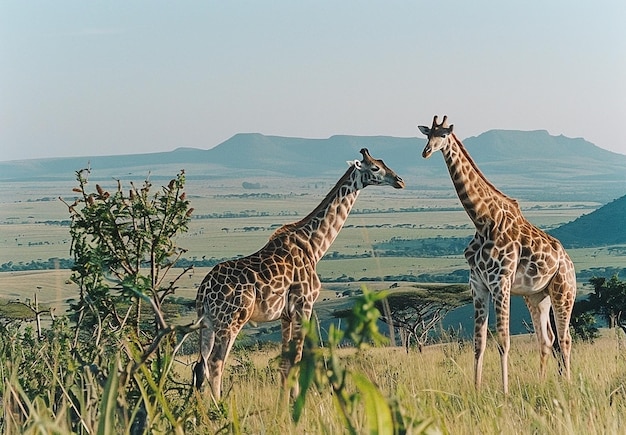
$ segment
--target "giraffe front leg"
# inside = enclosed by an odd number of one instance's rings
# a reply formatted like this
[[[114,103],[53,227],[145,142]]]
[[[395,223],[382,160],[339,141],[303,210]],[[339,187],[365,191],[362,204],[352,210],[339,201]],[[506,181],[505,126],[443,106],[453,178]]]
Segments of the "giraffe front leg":
[[[573,307],[576,293],[576,283],[572,265],[567,272],[555,278],[550,289],[550,295],[552,303],[558,338],[560,346],[561,360],[563,367],[563,373],[566,379],[570,380],[570,358],[572,342],[569,326]]]
[[[470,286],[472,290],[474,310],[474,372],[475,388],[480,389],[482,381],[482,373],[484,353],[486,348],[487,336],[488,315],[489,293],[482,285],[473,280],[470,280]]]
[[[309,321],[312,313],[312,307],[307,304],[305,306],[298,308],[294,314],[288,318],[283,318],[282,323],[283,331],[281,369],[281,373],[283,381],[283,387],[287,388],[287,381],[290,376],[290,372],[294,370],[293,377],[297,380],[298,374],[296,365],[301,361],[302,357],[306,332],[302,323],[304,321]],[[293,400],[299,395],[299,384],[296,380],[290,388],[290,395]]]
[[[211,393],[216,402],[221,401],[221,389],[223,372],[224,368],[225,354],[224,349],[225,347],[223,343],[219,342],[216,345],[208,363],[209,369],[209,382]]]
[[[503,391],[505,395],[508,394],[508,358],[510,346],[509,314],[510,312],[510,285],[506,280],[501,286],[499,290],[493,293],[499,296],[495,298],[494,304],[496,316],[496,323],[498,343],[498,348],[501,359],[501,367]]]
[[[281,352],[281,360],[279,369],[280,371],[283,388],[286,387],[289,371],[291,367],[293,359],[292,355],[294,351],[291,347],[292,343],[293,327],[291,319],[284,316],[281,320],[281,331],[282,335]]]
[[[482,382],[482,372],[484,355],[486,347],[488,328],[487,330],[488,319],[487,312],[481,313],[475,311],[474,342],[474,370],[475,388],[480,389]],[[476,303],[474,305],[476,308]]]

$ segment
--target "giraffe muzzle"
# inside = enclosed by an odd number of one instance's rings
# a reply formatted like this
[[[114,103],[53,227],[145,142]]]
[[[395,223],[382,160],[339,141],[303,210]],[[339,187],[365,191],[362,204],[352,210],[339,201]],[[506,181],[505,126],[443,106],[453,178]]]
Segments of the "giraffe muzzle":
[[[395,182],[393,185],[393,187],[397,189],[401,189],[405,187],[405,183],[403,179],[399,176],[396,176]]]
[[[422,157],[426,159],[430,157],[432,153],[432,149],[430,145],[426,145],[422,153]]]

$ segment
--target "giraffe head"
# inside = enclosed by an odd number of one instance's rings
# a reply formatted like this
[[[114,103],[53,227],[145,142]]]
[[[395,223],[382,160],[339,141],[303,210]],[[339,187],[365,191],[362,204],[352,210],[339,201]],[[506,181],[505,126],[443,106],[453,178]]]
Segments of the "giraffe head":
[[[433,121],[432,127],[430,128],[423,126],[418,126],[420,131],[427,136],[428,140],[422,154],[423,158],[429,158],[434,152],[443,149],[449,142],[449,138],[453,131],[453,125],[447,125],[447,114],[439,125],[437,122],[439,116],[435,115]]]
[[[372,157],[367,149],[363,147],[360,151],[363,156],[362,160],[347,161],[349,165],[354,167],[357,174],[363,187],[370,185],[389,185],[397,189],[405,188],[405,183],[402,178],[398,175],[381,160]]]

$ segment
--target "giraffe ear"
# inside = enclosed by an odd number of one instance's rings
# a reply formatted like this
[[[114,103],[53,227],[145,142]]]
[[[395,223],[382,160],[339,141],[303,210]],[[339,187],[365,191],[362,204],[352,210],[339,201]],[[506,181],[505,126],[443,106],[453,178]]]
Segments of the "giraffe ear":
[[[356,169],[361,170],[362,168],[362,166],[361,161],[357,160],[353,160],[355,161],[347,161],[347,164],[350,166],[354,166]]]
[[[418,128],[424,135],[428,136],[430,133],[430,128],[429,128],[425,126],[418,126]]]

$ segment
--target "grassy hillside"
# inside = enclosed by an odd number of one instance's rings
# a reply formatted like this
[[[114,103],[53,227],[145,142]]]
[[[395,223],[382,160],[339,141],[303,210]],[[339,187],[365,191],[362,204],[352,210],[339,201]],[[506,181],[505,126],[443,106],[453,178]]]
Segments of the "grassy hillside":
[[[556,237],[567,247],[591,247],[613,245],[626,244],[626,195],[619,198],[588,214],[581,216],[575,220],[549,232]]]
[[[411,433],[452,434],[623,434],[626,406],[624,336],[614,331],[604,331],[603,337],[594,343],[575,343],[572,352],[572,379],[569,383],[557,374],[557,365],[554,359],[549,360],[546,379],[541,379],[538,374],[539,358],[535,338],[529,335],[512,338],[509,365],[510,394],[505,396],[501,393],[500,363],[496,345],[490,339],[485,355],[483,388],[476,392],[473,383],[473,346],[467,342],[425,347],[423,354],[413,350],[408,354],[400,347],[369,348],[361,353],[349,348],[340,350],[341,364],[350,374],[361,374],[377,386],[384,400],[397,404]],[[285,399],[278,374],[278,348],[263,348],[258,350],[236,350],[227,364],[224,380],[225,397],[222,406],[214,406],[208,394],[190,394],[191,365],[194,358],[176,358],[175,366],[180,388],[167,397],[167,405],[178,412],[188,434],[226,433],[339,434],[347,431],[330,388],[310,388],[299,423],[291,419],[291,407]],[[42,399],[30,412],[30,418],[26,427],[9,417],[4,422],[4,433],[36,433],[37,429],[58,433],[70,433],[65,416],[72,413],[66,401],[50,410],[44,408]],[[362,399],[356,403],[351,413],[359,433],[368,433],[370,421]],[[348,378],[347,391],[356,394],[356,386]],[[4,411],[11,416],[19,415],[20,410],[16,408]],[[427,432],[418,431],[419,421],[427,425]]]

